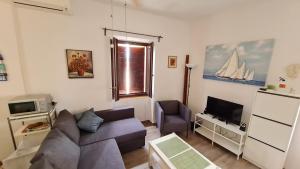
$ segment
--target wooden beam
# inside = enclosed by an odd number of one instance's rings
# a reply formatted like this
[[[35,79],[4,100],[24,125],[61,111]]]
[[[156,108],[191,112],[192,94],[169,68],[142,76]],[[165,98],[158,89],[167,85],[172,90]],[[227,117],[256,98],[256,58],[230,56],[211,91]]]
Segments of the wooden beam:
[[[187,103],[187,99],[188,95],[187,97],[188,83],[188,67],[185,66],[184,78],[184,82],[183,97],[183,104],[186,105]],[[189,55],[186,55],[185,65],[188,64],[189,64]]]

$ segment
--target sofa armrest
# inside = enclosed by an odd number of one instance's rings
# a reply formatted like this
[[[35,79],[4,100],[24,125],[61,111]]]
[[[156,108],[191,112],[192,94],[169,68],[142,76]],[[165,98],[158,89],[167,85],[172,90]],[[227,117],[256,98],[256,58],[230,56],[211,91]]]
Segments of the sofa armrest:
[[[190,126],[191,118],[191,110],[185,105],[183,103],[179,103],[179,107],[180,115]]]
[[[155,110],[156,120],[157,126],[160,130],[161,131],[162,131],[164,122],[164,112],[159,103],[160,102],[155,102]]]
[[[104,119],[104,122],[107,122],[120,120],[130,118],[134,118],[134,108],[130,107],[128,108],[123,108],[113,109],[97,111],[94,113],[97,115],[103,119]]]

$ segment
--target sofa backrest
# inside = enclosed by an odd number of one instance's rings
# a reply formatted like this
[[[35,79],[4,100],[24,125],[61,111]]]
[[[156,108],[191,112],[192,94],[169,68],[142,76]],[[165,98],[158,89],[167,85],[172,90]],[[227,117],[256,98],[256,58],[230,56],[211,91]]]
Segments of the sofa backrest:
[[[67,136],[68,136],[70,140],[71,140],[78,145],[79,144],[80,136],[80,131],[78,127],[77,128],[77,124],[75,116],[72,114],[67,110],[63,110],[59,113],[58,117],[55,122],[53,127],[56,128],[57,128]]]
[[[104,119],[104,122],[107,122],[120,120],[129,118],[133,118],[134,116],[134,108],[130,107],[126,108],[122,107],[124,108],[118,108],[106,110],[97,111],[94,113],[103,119]]]
[[[35,155],[31,161],[32,165],[29,169],[46,169],[50,167],[49,164],[54,168],[57,169],[77,169],[79,161],[80,155],[80,147],[72,141],[62,132],[59,129],[55,128],[56,129],[52,129],[42,143],[38,151]]]
[[[175,100],[166,100],[164,101],[159,101],[159,103],[164,112],[165,115],[178,115],[179,113],[179,101]]]

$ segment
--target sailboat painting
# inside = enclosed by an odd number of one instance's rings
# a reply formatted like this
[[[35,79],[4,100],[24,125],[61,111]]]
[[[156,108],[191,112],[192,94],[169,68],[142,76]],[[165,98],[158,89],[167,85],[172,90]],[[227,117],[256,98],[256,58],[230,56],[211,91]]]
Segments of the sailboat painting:
[[[224,44],[220,45],[213,45],[207,46],[206,51],[203,79],[207,79],[216,80],[230,82],[246,84],[260,86],[264,86],[266,81],[269,66],[273,52],[275,41],[274,39],[266,39],[268,40],[251,41],[228,45]]]

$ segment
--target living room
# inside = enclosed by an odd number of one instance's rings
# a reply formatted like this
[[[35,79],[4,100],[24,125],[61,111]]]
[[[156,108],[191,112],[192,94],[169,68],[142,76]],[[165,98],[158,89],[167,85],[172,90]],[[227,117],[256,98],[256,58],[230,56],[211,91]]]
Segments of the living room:
[[[74,0],[70,1],[70,11],[65,12],[54,12],[50,10],[16,4],[11,0],[0,0],[1,35],[0,46],[0,53],[6,67],[7,81],[0,81],[0,143],[0,160],[4,161],[14,150],[7,119],[11,114],[7,103],[16,96],[27,94],[36,94],[45,93],[50,94],[57,103],[56,108],[57,113],[65,109],[75,114],[93,108],[95,111],[127,107],[134,107],[134,117],[142,121],[148,121],[152,125],[156,123],[155,105],[156,101],[171,100],[184,101],[185,85],[189,86],[188,101],[187,105],[192,112],[191,122],[195,120],[195,114],[204,112],[207,105],[208,96],[218,98],[243,105],[243,110],[241,122],[246,123],[248,128],[257,93],[260,88],[268,87],[293,96],[300,93],[300,76],[289,77],[287,72],[292,66],[294,74],[299,74],[298,40],[300,36],[298,32],[300,25],[297,21],[300,15],[299,9],[300,3],[295,0],[284,2],[279,0],[261,1],[224,0],[211,2],[191,0],[186,2],[181,1],[151,2],[144,0],[136,1]],[[261,41],[272,38],[273,45],[271,58],[267,65],[266,77],[264,86],[253,85],[208,79],[204,78],[208,46],[222,44],[235,44],[243,42]],[[114,37],[133,38],[154,43],[153,60],[152,96],[121,98],[116,101],[112,98],[113,83],[112,74],[111,47],[110,40]],[[71,78],[68,70],[67,49],[91,51],[93,78]],[[285,169],[296,169],[300,165],[296,158],[300,153],[300,147],[296,144],[300,138],[300,132],[299,125],[293,127],[293,134],[289,145],[289,149],[285,154]],[[241,168],[245,165],[255,168],[255,166],[243,159],[236,160],[234,154],[222,149],[221,152],[229,156],[230,160],[224,158],[216,162],[220,168]],[[145,156],[144,151],[137,150],[122,155],[127,169],[147,162],[138,160],[139,156]],[[185,138],[185,133],[178,135],[188,142],[196,142],[200,144],[211,143],[204,137],[190,131],[189,137]],[[195,66],[190,71],[190,82],[185,80],[186,74],[186,55],[189,55],[189,63]],[[146,146],[150,137],[157,137],[159,130],[153,125],[150,132],[147,127]],[[169,56],[176,56],[176,68],[170,68]],[[107,30],[105,35],[103,28],[126,31],[132,33],[123,33]],[[207,158],[215,163],[214,158],[222,155],[217,153]],[[233,162],[236,166],[226,164],[226,160]],[[284,83],[284,89],[277,87]],[[147,135],[151,132],[156,132],[151,136]],[[213,146],[211,154],[216,150]]]

